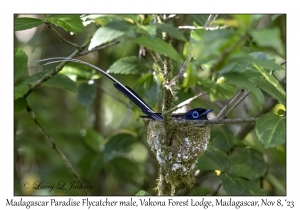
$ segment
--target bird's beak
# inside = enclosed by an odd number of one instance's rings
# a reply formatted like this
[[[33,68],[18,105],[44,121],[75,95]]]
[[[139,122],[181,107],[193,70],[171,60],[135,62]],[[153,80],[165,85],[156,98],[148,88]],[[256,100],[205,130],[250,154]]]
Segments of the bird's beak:
[[[206,115],[214,110],[208,109],[206,111],[201,114],[201,116]]]

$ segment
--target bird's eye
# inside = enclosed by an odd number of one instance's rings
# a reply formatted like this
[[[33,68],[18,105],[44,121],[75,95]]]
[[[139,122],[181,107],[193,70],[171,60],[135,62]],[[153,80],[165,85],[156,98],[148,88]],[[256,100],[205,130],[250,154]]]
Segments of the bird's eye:
[[[192,117],[195,119],[199,117],[199,113],[196,111],[195,110],[192,114]]]

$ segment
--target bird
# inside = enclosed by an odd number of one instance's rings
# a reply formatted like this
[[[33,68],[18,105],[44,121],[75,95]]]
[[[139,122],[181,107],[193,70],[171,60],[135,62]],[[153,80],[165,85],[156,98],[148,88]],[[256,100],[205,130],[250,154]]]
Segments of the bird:
[[[46,61],[48,62],[41,65],[46,65],[63,61],[72,62],[84,64],[100,72],[114,82],[113,84],[116,89],[140,108],[141,110],[146,116],[140,116],[141,118],[145,118],[158,121],[162,121],[163,117],[161,113],[157,113],[153,111],[147,103],[134,91],[129,87],[125,86],[109,74],[103,70],[87,62],[72,58],[66,57],[55,57],[51,58],[48,58],[39,60],[36,62],[41,62]],[[195,108],[183,114],[173,114],[172,117],[176,119],[193,120],[209,120],[206,115],[214,110],[209,109],[199,108]]]

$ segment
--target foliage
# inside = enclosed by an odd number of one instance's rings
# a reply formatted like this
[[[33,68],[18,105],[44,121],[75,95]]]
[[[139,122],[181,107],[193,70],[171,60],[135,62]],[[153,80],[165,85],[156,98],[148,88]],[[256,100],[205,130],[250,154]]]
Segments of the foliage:
[[[202,171],[196,178],[198,183],[193,188],[180,191],[193,196],[196,192],[215,193],[215,183],[221,183],[222,187],[216,194],[221,195],[285,195],[286,163],[285,158],[286,126],[285,113],[286,109],[285,74],[285,15],[220,15],[206,30],[204,25],[209,15],[178,15],[166,17],[161,15],[42,15],[15,18],[14,30],[25,34],[27,29],[38,28],[32,38],[26,43],[19,42],[17,32],[15,38],[14,63],[14,104],[15,118],[14,161],[15,195],[85,195],[83,190],[74,189],[66,191],[58,187],[60,181],[64,181],[68,185],[74,180],[72,175],[59,156],[52,148],[26,110],[30,105],[44,130],[49,134],[80,175],[85,186],[89,186],[88,191],[93,195],[156,195],[154,189],[158,172],[158,168],[154,155],[150,152],[145,135],[147,122],[137,118],[141,113],[139,109],[115,90],[110,81],[94,70],[81,64],[68,63],[58,74],[52,75],[53,70],[47,66],[40,67],[35,61],[44,58],[68,56],[75,50],[73,45],[61,41],[63,37],[70,42],[81,44],[87,39],[92,38],[87,50],[92,51],[80,58],[86,61],[107,70],[122,83],[133,89],[156,111],[161,112],[162,95],[161,90],[165,83],[159,64],[168,56],[171,60],[174,72],[173,76],[177,75],[185,60],[190,61],[187,65],[183,81],[176,86],[176,94],[178,103],[190,98],[202,91],[207,93],[209,97],[202,97],[192,101],[189,108],[203,107],[213,109],[216,115],[241,89],[252,92],[227,118],[238,118],[259,117],[255,125],[251,127],[242,124],[226,125],[212,127],[210,142],[204,155],[198,159],[197,168]],[[53,190],[41,189],[27,190],[22,187],[22,182],[28,180],[55,186]],[[30,89],[49,75],[49,79],[34,91]],[[92,50],[119,40],[120,44],[101,48],[97,52]],[[55,28],[61,37],[54,33],[50,33],[46,26]],[[162,36],[167,33],[172,41],[167,43]]]

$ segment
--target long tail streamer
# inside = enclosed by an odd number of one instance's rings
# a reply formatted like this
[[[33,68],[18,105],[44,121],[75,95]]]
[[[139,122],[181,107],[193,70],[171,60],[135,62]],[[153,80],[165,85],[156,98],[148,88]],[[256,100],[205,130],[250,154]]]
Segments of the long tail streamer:
[[[114,82],[114,87],[117,89],[140,108],[143,113],[148,115],[150,119],[157,120],[163,120],[162,116],[156,113],[147,105],[145,101],[138,96],[132,89],[127,86],[125,86],[105,71],[87,62],[72,58],[58,57],[52,57],[54,58],[49,58],[36,61],[39,62],[47,61],[47,63],[40,65],[48,65],[54,63],[62,62],[63,61],[79,63],[89,66],[94,69],[100,72],[106,76],[111,80]]]

